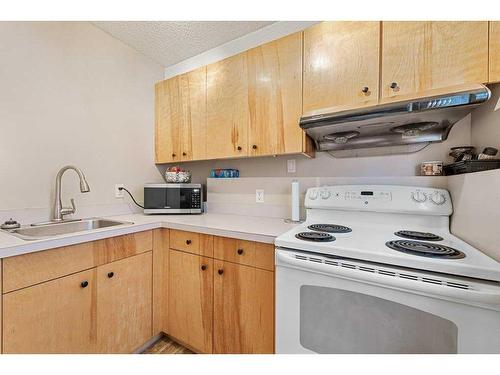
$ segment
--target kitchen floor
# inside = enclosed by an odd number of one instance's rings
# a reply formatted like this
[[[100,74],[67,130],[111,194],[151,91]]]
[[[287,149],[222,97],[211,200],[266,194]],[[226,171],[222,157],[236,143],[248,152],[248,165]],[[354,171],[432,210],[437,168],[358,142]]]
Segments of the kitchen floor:
[[[165,336],[163,336],[156,342],[150,347],[143,352],[143,354],[194,354],[193,352],[181,345],[175,342],[169,338]]]

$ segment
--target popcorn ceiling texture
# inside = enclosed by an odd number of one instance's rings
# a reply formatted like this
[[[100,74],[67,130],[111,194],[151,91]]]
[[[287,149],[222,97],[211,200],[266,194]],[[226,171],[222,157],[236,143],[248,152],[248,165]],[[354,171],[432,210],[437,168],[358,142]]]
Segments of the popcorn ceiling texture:
[[[249,21],[201,21],[179,22],[155,21],[156,22],[134,21],[123,22],[119,21],[100,21],[92,23],[99,28],[162,65],[166,67],[172,65],[225,43],[272,24],[273,22]]]

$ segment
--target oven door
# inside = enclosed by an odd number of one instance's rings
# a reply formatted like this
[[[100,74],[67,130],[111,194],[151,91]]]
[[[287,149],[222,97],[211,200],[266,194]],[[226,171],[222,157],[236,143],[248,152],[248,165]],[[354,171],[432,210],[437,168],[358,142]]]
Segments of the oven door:
[[[394,268],[357,262],[350,260],[336,260],[307,253],[276,249],[276,353],[471,353],[500,353],[500,289],[497,284],[472,282],[468,284],[461,280],[455,284],[448,277],[438,286],[439,278],[426,281],[415,272],[394,272]]]

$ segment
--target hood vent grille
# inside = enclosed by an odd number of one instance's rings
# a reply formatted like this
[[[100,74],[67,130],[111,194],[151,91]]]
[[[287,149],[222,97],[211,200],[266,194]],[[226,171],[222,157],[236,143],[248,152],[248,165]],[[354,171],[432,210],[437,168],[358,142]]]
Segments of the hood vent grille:
[[[475,108],[489,99],[491,95],[490,91],[485,85],[475,84],[450,88],[447,94],[436,94],[436,91],[429,91],[428,95],[417,99],[403,100],[397,102],[347,110],[336,110],[332,108],[306,113],[300,120],[300,126],[314,140],[319,151],[334,151],[371,148],[376,147],[427,144],[446,140],[452,126],[467,115]]]

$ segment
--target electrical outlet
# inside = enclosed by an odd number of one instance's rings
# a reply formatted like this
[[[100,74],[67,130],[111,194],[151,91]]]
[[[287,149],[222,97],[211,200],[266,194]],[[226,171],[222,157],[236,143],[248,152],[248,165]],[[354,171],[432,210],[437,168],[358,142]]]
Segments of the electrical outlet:
[[[256,189],[256,203],[263,203],[264,201],[264,190],[262,189]]]
[[[122,184],[115,184],[115,188],[114,190],[115,194],[115,198],[123,198],[124,196],[124,190],[119,190],[120,187],[124,187],[124,185]]]
[[[296,160],[294,159],[289,159],[291,160],[287,160],[287,173],[296,173]]]

